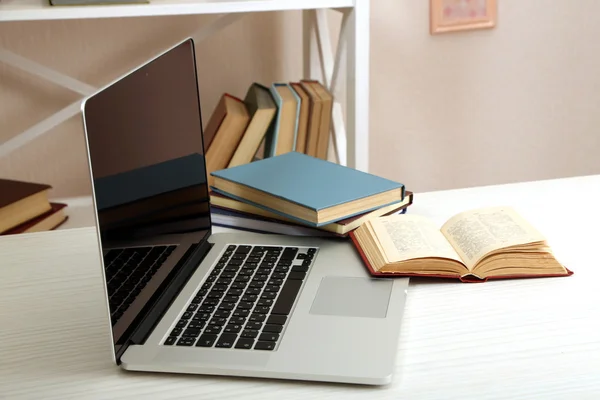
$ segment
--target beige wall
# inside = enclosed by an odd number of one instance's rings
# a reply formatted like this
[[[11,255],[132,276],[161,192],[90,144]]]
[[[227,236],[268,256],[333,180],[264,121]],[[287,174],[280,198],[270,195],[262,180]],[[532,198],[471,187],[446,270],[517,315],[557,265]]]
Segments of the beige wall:
[[[600,125],[600,57],[596,43],[600,29],[594,18],[600,11],[600,3],[594,0],[556,1],[548,8],[545,0],[501,0],[498,26],[492,30],[431,36],[428,32],[428,1],[377,0],[372,2],[371,59],[371,172],[402,181],[418,191],[595,173],[600,173],[600,135],[596,127]],[[174,17],[164,18],[12,23],[0,24],[0,46],[99,87],[187,35],[212,17]],[[203,111],[205,122],[223,90],[242,96],[253,80],[266,81],[299,79],[301,71],[300,13],[294,13],[250,15],[197,46]],[[88,194],[89,188],[80,119],[75,118],[0,161],[0,176],[49,182],[55,186],[54,196]],[[0,143],[75,100],[77,95],[0,64]]]

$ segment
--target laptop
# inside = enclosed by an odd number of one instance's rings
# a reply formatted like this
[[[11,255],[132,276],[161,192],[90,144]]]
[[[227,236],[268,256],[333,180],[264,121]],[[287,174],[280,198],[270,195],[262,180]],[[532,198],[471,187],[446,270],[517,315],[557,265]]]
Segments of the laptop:
[[[195,51],[193,39],[186,39],[85,99],[82,107],[108,315],[115,362],[125,370],[340,382],[377,385],[390,382],[393,374],[408,279],[374,279],[370,277],[350,241],[241,232],[213,232],[211,221]]]

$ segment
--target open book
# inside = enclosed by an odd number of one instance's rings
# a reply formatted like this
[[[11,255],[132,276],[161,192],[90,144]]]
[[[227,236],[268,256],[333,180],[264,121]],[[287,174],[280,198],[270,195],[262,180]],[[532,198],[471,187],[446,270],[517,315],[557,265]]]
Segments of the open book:
[[[367,222],[354,231],[350,235],[372,275],[432,276],[437,277],[457,278],[463,281],[483,281],[488,279],[533,277],[542,276],[565,276],[573,274],[557,261],[542,234],[521,217],[516,211],[509,207],[494,207],[463,212],[452,217],[440,228],[427,218],[414,215],[395,215],[376,218]]]

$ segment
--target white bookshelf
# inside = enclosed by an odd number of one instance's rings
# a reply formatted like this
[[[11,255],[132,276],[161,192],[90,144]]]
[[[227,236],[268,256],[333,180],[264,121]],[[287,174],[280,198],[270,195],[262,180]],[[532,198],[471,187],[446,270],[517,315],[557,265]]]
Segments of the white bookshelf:
[[[210,35],[238,20],[246,13],[303,10],[303,78],[318,78],[333,92],[335,99],[333,115],[333,143],[339,163],[364,171],[368,171],[369,63],[369,0],[150,0],[150,4],[130,5],[49,6],[48,0],[0,0],[0,22],[108,18],[115,18],[213,14],[218,16],[194,35],[195,40],[209,40]],[[18,55],[0,48],[0,61],[80,94],[82,98],[36,124],[0,145],[0,158],[44,135],[53,128],[79,113],[81,100],[97,89],[92,86]],[[342,22],[337,50],[332,49],[327,14],[327,9],[342,13]],[[341,64],[345,64],[345,98],[346,112],[344,117],[342,110],[338,75]]]

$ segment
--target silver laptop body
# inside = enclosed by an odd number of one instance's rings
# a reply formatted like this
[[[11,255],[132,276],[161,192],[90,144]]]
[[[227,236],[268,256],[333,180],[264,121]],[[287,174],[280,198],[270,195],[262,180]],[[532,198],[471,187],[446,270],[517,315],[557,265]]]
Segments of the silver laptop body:
[[[126,370],[292,379],[367,384],[386,384],[392,380],[408,279],[371,279],[349,240],[283,236],[241,232],[212,234],[204,150],[210,139],[203,137],[193,40],[187,39],[90,96],[83,102],[82,109],[102,263],[114,361]]]

